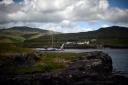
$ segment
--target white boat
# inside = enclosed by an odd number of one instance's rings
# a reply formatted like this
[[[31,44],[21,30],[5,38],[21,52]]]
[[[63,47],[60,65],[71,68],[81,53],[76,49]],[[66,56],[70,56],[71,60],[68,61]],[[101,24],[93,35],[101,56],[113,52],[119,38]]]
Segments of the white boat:
[[[37,48],[34,50],[43,51],[64,51],[64,44],[61,45],[60,48],[54,48],[53,45],[53,35],[52,38],[52,47],[48,48]]]
[[[60,48],[37,48],[34,50],[41,51],[64,51],[64,44],[62,44]]]
[[[64,51],[64,44],[62,44],[60,48],[48,48],[40,49],[42,48],[36,50],[43,51]]]

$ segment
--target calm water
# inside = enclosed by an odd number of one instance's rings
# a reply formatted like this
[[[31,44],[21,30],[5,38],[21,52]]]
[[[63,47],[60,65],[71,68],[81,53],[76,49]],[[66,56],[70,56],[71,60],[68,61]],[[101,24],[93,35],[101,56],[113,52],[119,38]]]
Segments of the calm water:
[[[116,71],[118,73],[124,75],[128,77],[128,49],[110,49],[104,48],[106,49],[65,49],[64,52],[77,52],[75,53],[85,52],[98,51],[102,51],[109,54],[111,56],[113,63],[114,73]]]
[[[128,77],[128,49],[109,49],[105,48],[107,49],[66,49],[65,52],[79,52],[77,53],[81,52],[85,52],[98,51],[102,51],[109,54],[111,57],[112,58],[114,71],[118,72],[120,74],[124,75]]]

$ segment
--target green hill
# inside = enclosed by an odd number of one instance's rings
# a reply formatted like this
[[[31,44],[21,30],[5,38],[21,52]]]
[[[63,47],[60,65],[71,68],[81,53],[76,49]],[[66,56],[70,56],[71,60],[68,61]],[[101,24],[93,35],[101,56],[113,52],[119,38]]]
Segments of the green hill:
[[[105,46],[113,46],[117,47],[116,46],[120,47],[124,46],[122,47],[128,47],[128,29],[127,27],[111,26],[113,27],[101,28],[97,30],[87,32],[73,33],[59,34],[55,34],[54,37],[54,43],[55,47],[59,46],[63,43],[68,42],[83,42],[89,40],[89,41],[93,39],[94,39],[98,40],[94,43],[97,45],[97,44],[101,44]],[[50,46],[51,44],[51,36],[42,36],[40,37],[35,39],[27,40],[24,42],[24,46],[31,47],[41,47]]]
[[[38,28],[34,28],[23,26],[21,27],[14,27],[6,29],[0,29],[0,43],[17,43],[26,47],[47,47],[51,46],[51,35],[54,35],[54,45],[55,47],[59,47],[62,43],[71,42],[75,43],[79,42],[92,41],[90,40],[94,39],[97,41],[94,43],[90,43],[90,46],[84,45],[79,45],[77,46],[76,44],[72,45],[67,45],[64,47],[68,47],[79,48],[77,47],[83,48],[92,47],[96,47],[96,45],[102,45],[106,47],[128,47],[128,28],[126,27],[113,26],[111,27],[101,28],[97,30],[87,32],[73,33],[60,33],[47,30],[43,30]]]
[[[8,35],[0,35],[0,43],[17,43],[22,42],[26,39],[20,36]]]
[[[23,42],[25,40],[29,39],[38,38],[38,37],[46,35],[57,34],[57,32],[49,31],[50,30],[45,30],[37,28],[34,28],[23,26],[19,27],[13,27],[5,29],[0,29],[0,40],[1,38],[0,42],[11,43]]]
[[[68,41],[72,40],[76,40],[74,41],[85,39],[95,39],[93,38],[98,39],[128,39],[128,28],[127,27],[123,27],[113,26],[112,27],[102,28],[99,29],[94,31],[84,32],[76,33],[72,33],[62,34],[56,35],[56,38],[63,38],[65,40],[70,40]]]
[[[50,31],[41,29],[37,28],[33,28],[24,26],[21,26],[17,27],[13,27],[5,29],[0,30],[5,33],[11,33],[9,34],[14,33],[16,33],[19,34],[17,33],[21,34],[34,33],[40,32],[41,33],[46,33]]]

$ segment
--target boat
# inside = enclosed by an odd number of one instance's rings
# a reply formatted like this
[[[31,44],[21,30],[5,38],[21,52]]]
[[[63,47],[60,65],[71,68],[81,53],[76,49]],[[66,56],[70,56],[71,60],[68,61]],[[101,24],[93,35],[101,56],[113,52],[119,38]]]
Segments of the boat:
[[[37,48],[34,50],[43,51],[64,51],[64,44],[62,44],[60,48]]]
[[[64,51],[64,43],[59,47],[61,48],[54,48],[53,45],[54,47],[53,42],[53,34],[52,37],[52,47],[48,48],[37,48],[34,50],[43,51]]]

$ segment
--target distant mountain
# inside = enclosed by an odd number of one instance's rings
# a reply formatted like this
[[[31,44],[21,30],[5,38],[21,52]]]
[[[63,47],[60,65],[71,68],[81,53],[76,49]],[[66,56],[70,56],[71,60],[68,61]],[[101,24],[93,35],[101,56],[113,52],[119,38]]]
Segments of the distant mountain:
[[[19,33],[23,34],[28,33],[38,33],[36,32],[42,33],[46,33],[50,32],[57,33],[52,31],[36,28],[33,28],[25,26],[20,26],[18,27],[13,27],[6,29],[1,29],[1,31],[7,33],[5,32],[10,33]]]
[[[54,35],[54,45],[56,46],[60,46],[62,43],[67,42],[82,42],[86,40],[96,39],[97,40],[96,44],[100,44],[99,43],[105,46],[117,46],[128,47],[128,27],[113,26],[111,27],[101,28],[97,30],[87,32],[73,33],[60,33],[47,30],[40,29],[38,28],[34,28],[23,26],[21,27],[14,27],[6,29],[0,29],[0,43],[21,43],[25,45],[23,46],[30,47],[46,47],[51,45],[51,35]]]
[[[96,39],[97,41],[97,43],[101,43],[105,45],[111,44],[114,45],[127,45],[128,47],[128,27],[121,27],[117,26],[113,26],[111,27],[101,28],[97,30],[87,32],[73,33],[57,34],[54,35],[54,42],[57,46],[58,43],[59,45],[65,42],[81,42],[87,40]],[[32,45],[40,47],[41,46],[50,45],[51,43],[50,36],[41,36],[41,37],[30,40],[26,40],[25,42],[25,46],[27,46],[31,47]]]
[[[72,40],[77,41],[77,40],[90,39],[95,39],[93,38],[98,39],[128,39],[128,27],[121,27],[117,26],[113,26],[111,27],[101,28],[97,30],[86,32],[74,33],[60,34],[56,35],[56,38],[60,39],[61,38],[64,40],[70,40],[68,41]]]
[[[12,30],[15,31],[13,30],[24,32],[49,32],[49,30],[46,30],[37,28],[33,28],[25,26],[20,26],[22,27],[13,27],[8,29],[8,30]]]
[[[13,27],[5,29],[0,29],[0,39],[4,39],[5,42],[5,40],[11,42],[13,41],[11,40],[15,40],[16,41],[17,40],[22,41],[26,39],[30,39],[37,38],[41,36],[55,34],[59,33],[57,32],[46,30],[41,29],[37,28],[33,28],[24,26],[19,26],[21,27]],[[18,38],[20,39],[17,39]],[[23,40],[20,40],[21,39]]]
[[[128,27],[123,27],[115,26],[111,26],[113,27],[100,28],[100,29],[95,31],[95,32],[97,36],[97,37],[102,38],[110,38],[108,39],[112,38],[121,39],[123,38],[124,39],[128,39]]]

